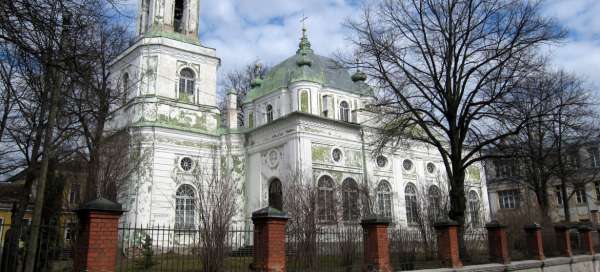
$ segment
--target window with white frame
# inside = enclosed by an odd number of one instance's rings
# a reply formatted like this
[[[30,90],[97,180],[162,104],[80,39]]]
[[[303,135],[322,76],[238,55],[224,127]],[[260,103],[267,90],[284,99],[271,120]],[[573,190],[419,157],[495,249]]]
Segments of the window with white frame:
[[[335,220],[334,187],[334,182],[332,178],[328,176],[322,176],[318,181],[318,193],[317,197],[318,215],[318,220],[326,222],[331,222]]]
[[[595,186],[595,190],[596,198],[597,201],[600,201],[600,183],[599,181],[595,181],[597,182],[594,182]]]
[[[350,111],[348,103],[346,101],[342,101],[340,104],[340,110],[339,108],[340,114],[340,120],[345,122],[349,122],[349,115]]]
[[[506,190],[502,191],[498,191],[499,205],[501,209],[514,209],[519,207],[520,205],[520,200],[519,191],[517,190]]]
[[[582,204],[587,203],[586,192],[585,193],[585,188],[579,188],[575,190],[576,202],[578,204]]]
[[[177,228],[190,229],[194,227],[195,223],[195,191],[192,186],[187,184],[183,184],[177,189],[176,194],[176,210],[175,227]]]
[[[69,198],[68,200],[70,205],[75,205],[79,203],[81,187],[80,184],[74,184],[71,184],[71,186],[69,194]]]
[[[563,205],[563,196],[561,186],[556,186],[555,189],[555,193],[558,205],[561,206]]]
[[[195,74],[193,70],[189,68],[185,68],[180,71],[179,84],[179,99],[188,102],[193,102],[194,95],[195,81]]]
[[[417,195],[417,191],[415,186],[411,184],[408,184],[405,188],[405,196],[406,214],[407,222],[410,226],[411,225],[417,224],[418,216],[418,208]]]
[[[380,215],[385,216],[383,217],[391,218],[392,216],[392,194],[390,184],[385,180],[381,180],[377,188],[377,197],[378,207]]]
[[[347,221],[351,221],[358,220],[360,216],[360,212],[358,203],[359,199],[359,191],[358,186],[355,180],[351,178],[346,178],[342,184],[342,194],[343,216],[343,220]]]
[[[438,210],[442,208],[441,205],[441,193],[439,187],[435,185],[431,185],[428,190],[428,198],[430,206],[430,209],[433,209]]]
[[[267,105],[266,108],[266,117],[267,123],[268,123],[272,122],[274,118],[273,111],[273,106],[271,105]]]
[[[470,220],[471,225],[475,227],[480,225],[481,222],[480,217],[480,207],[478,194],[474,191],[470,191],[468,195],[468,199]]]

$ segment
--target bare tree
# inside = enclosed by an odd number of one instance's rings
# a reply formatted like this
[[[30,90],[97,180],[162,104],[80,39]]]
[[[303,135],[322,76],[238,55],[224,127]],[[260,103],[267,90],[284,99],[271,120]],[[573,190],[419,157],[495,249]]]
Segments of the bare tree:
[[[513,94],[513,100],[505,106],[505,111],[513,113],[506,123],[523,127],[519,132],[497,144],[490,152],[494,152],[502,158],[496,160],[497,171],[502,171],[500,167],[509,167],[513,182],[522,182],[527,190],[531,190],[535,194],[536,202],[541,210],[543,224],[551,222],[550,215],[551,202],[549,193],[553,191],[552,187],[558,179],[565,202],[564,206],[566,219],[570,221],[568,200],[572,195],[565,194],[568,186],[580,187],[596,179],[599,171],[592,164],[593,156],[582,156],[582,151],[587,154],[587,148],[597,136],[594,119],[597,115],[593,110],[594,100],[584,86],[584,82],[574,76],[561,71],[550,71],[546,69],[542,69],[524,80],[519,92]],[[522,125],[524,119],[527,122]]]
[[[228,255],[230,248],[227,242],[232,234],[230,232],[230,228],[236,215],[239,213],[239,200],[240,196],[237,192],[241,190],[239,181],[236,177],[229,173],[233,172],[233,164],[227,161],[223,161],[219,162],[219,156],[216,148],[210,157],[198,159],[194,164],[193,169],[190,173],[186,173],[177,168],[175,174],[177,182],[193,184],[198,191],[197,196],[197,200],[194,204],[194,207],[197,212],[197,218],[201,251],[201,255],[204,271],[208,271],[215,272],[222,271],[225,259]],[[227,154],[220,158],[226,160],[231,157]]]
[[[237,70],[234,70],[227,73],[221,83],[222,88],[221,89],[226,92],[230,90],[234,90],[237,96],[238,114],[238,121],[240,126],[243,126],[244,122],[242,105],[246,98],[252,87],[252,81],[257,77],[264,77],[269,71],[269,66],[262,66],[257,60],[254,63],[248,64]],[[225,107],[225,102],[223,101],[219,104],[219,108],[223,110]]]
[[[466,205],[465,190],[465,171],[468,166],[485,158],[480,152],[487,146],[515,133],[515,129],[497,130],[504,127],[503,114],[496,109],[531,70],[536,65],[532,57],[539,46],[561,39],[565,35],[552,21],[540,15],[540,3],[531,1],[511,0],[410,0],[406,1],[386,0],[372,8],[365,9],[361,20],[348,23],[354,35],[352,39],[361,60],[358,66],[365,69],[380,92],[374,109],[382,114],[385,121],[378,143],[380,148],[407,138],[430,144],[438,150],[442,158],[450,186],[450,208],[449,217],[464,226]]]

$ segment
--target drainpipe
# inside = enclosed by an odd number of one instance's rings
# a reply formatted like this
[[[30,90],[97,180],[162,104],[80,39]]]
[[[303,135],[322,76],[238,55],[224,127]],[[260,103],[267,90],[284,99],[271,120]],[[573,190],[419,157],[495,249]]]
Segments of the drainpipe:
[[[363,164],[363,183],[367,191],[367,194],[370,194],[368,178],[367,167],[366,151],[365,147],[364,134],[364,130],[361,125],[360,133],[361,139],[361,140],[362,162],[363,160],[362,166]],[[364,199],[363,203],[365,203],[365,216],[368,212],[370,216],[371,209],[370,204],[372,204],[368,201],[368,197],[365,196]]]

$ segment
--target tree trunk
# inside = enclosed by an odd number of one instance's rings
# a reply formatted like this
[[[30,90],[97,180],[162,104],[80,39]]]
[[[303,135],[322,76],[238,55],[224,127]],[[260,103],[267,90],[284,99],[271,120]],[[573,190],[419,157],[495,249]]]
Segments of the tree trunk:
[[[36,188],[36,199],[32,218],[32,222],[30,234],[27,245],[27,249],[25,265],[25,272],[34,272],[36,263],[37,247],[39,241],[39,235],[46,183],[48,172],[49,160],[54,157],[53,136],[56,123],[56,119],[58,104],[60,81],[56,70],[52,63],[48,62],[48,74],[51,84],[50,91],[51,100],[49,105],[48,122],[45,131],[43,147],[44,153],[43,158],[41,163],[41,167]]]
[[[563,211],[565,215],[565,220],[566,222],[570,222],[571,221],[570,212],[569,197],[567,194],[566,181],[565,177],[561,176],[560,181],[561,179],[561,191],[563,202]]]

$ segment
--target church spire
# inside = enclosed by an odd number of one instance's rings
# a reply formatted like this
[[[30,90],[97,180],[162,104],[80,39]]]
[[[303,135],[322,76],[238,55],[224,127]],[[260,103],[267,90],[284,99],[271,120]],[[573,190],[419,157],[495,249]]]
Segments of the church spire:
[[[301,20],[302,24],[302,36],[300,40],[299,47],[298,51],[297,49],[297,54],[303,55],[307,55],[309,53],[313,53],[313,50],[311,49],[311,45],[308,39],[306,34],[307,30],[305,23],[305,21],[309,18],[304,16],[304,13]]]

